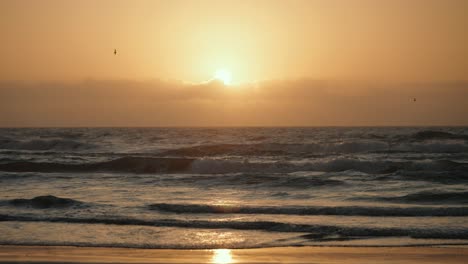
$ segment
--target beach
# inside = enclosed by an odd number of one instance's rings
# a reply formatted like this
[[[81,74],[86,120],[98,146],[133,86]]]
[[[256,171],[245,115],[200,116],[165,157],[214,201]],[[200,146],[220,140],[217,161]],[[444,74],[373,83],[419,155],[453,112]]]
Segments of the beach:
[[[252,249],[246,249],[190,250],[158,249],[101,248],[91,247],[51,246],[0,246],[0,263],[20,262],[25,263],[53,263],[57,262],[76,263],[227,263],[325,263],[329,264],[340,263],[371,263],[375,264],[386,263],[445,263],[449,264],[464,263],[468,262],[468,247],[462,247],[287,247]]]

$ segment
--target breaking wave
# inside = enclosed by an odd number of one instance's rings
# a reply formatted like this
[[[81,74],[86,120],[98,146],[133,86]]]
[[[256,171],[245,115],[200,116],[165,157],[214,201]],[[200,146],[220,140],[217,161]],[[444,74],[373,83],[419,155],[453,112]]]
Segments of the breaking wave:
[[[274,214],[297,215],[331,215],[354,216],[370,216],[408,217],[412,217],[431,216],[435,217],[458,216],[468,216],[468,207],[381,207],[340,206],[336,207],[308,206],[293,206],[281,207],[259,206],[254,207],[250,206],[220,205],[192,204],[175,204],[159,203],[149,205],[149,209],[167,212],[180,213],[203,214],[207,213],[222,214]]]
[[[6,204],[17,207],[29,207],[41,209],[52,208],[66,208],[85,205],[84,203],[79,201],[67,198],[62,198],[50,195],[45,196],[38,196],[31,199],[14,199],[3,202],[2,204]]]
[[[286,232],[309,233],[307,239],[316,239],[320,242],[323,238],[332,237],[342,238],[345,237],[361,238],[380,237],[404,237],[432,239],[468,239],[468,230],[464,229],[450,229],[410,228],[399,227],[395,228],[361,227],[351,227],[324,225],[297,224],[268,221],[230,221],[220,220],[216,221],[202,220],[156,219],[158,220],[146,220],[131,218],[83,218],[61,217],[52,217],[48,218],[44,217],[22,216],[0,215],[0,221],[44,222],[63,223],[109,224],[114,225],[162,226],[167,227],[199,228],[208,229],[227,229],[250,230],[257,230],[275,232]]]
[[[227,173],[250,172],[285,173],[303,171],[339,172],[342,171],[353,170],[368,173],[391,173],[400,170],[414,171],[437,170],[463,170],[468,169],[468,164],[446,160],[432,161],[407,161],[403,162],[389,161],[369,161],[347,158],[330,159],[313,161],[299,163],[295,162],[256,163],[232,161],[228,160],[204,159],[198,159],[193,161],[191,171],[195,173]]]
[[[468,144],[464,141],[459,141],[466,136],[455,136],[453,137],[441,138],[442,140],[435,141],[415,140],[410,140],[406,137],[397,142],[377,140],[361,140],[332,143],[303,143],[299,144],[271,143],[239,144],[224,144],[202,145],[168,150],[160,153],[161,156],[188,157],[203,157],[226,156],[281,156],[290,155],[297,156],[342,154],[365,153],[407,152],[426,153],[461,153],[468,152]]]
[[[468,135],[462,134],[456,134],[448,132],[443,131],[427,130],[423,130],[425,131],[420,131],[413,134],[412,134],[410,138],[414,140],[422,140],[420,141],[429,140],[448,140],[446,139],[455,140],[468,140]]]
[[[23,161],[0,164],[0,171],[21,172],[111,172],[134,173],[189,173],[210,174],[233,173],[286,173],[302,171],[338,172],[342,171],[353,170],[368,173],[391,173],[399,170],[414,171],[425,171],[430,170],[435,171],[468,170],[468,164],[446,160],[426,161],[407,161],[403,162],[389,161],[369,161],[347,158],[342,158],[319,160],[312,160],[305,162],[276,162],[270,163],[229,160],[219,159],[164,158],[144,157],[136,157],[128,156],[109,161],[92,163],[73,164],[38,162]]]
[[[156,158],[134,157],[124,157],[113,160],[104,162],[77,164],[50,163],[40,162],[17,162],[0,164],[0,170],[15,172],[97,172],[119,172],[142,173],[175,173],[188,171],[193,160],[194,159],[172,158]]]
[[[431,141],[415,143],[407,144],[403,144],[394,146],[388,151],[393,152],[402,152],[425,153],[463,153],[468,152],[468,145],[464,143],[457,141],[450,140],[448,141]]]
[[[413,193],[402,196],[392,197],[382,197],[378,199],[385,201],[398,202],[405,202],[412,203],[410,202],[421,203],[429,203],[433,204],[444,203],[461,203],[465,204],[468,203],[468,192],[453,192],[431,191],[425,191],[421,192]]]
[[[320,144],[316,143],[302,144],[259,143],[255,144],[225,144],[201,145],[169,150],[161,153],[161,155],[170,156],[204,157],[225,155],[236,156],[279,156],[291,154],[298,154],[296,155],[315,153],[355,153],[364,152],[383,151],[388,150],[389,146],[386,142],[369,140],[361,140],[363,141]]]

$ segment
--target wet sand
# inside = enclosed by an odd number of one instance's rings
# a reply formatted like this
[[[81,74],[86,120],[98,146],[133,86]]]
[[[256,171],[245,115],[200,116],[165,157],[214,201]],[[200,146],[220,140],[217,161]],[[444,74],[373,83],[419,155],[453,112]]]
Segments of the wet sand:
[[[254,249],[190,250],[155,249],[102,248],[58,246],[0,246],[0,263],[53,263],[57,262],[64,263],[145,263],[225,263],[325,263],[329,264],[342,263],[364,264],[397,263],[468,263],[468,247],[462,247],[287,247]]]

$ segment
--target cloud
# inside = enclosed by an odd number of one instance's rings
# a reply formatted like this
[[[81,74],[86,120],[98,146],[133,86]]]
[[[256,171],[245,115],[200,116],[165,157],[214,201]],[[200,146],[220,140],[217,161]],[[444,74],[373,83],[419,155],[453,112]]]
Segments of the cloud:
[[[36,83],[14,82],[0,82],[0,126],[207,126],[242,125],[260,126],[293,125],[297,126],[320,125],[467,125],[466,113],[468,112],[468,83],[462,82],[430,83],[401,83],[397,84],[350,81],[333,81],[302,79],[295,80],[275,80],[237,86],[225,86],[218,81],[195,84],[173,81],[87,80],[79,82],[46,82]]]

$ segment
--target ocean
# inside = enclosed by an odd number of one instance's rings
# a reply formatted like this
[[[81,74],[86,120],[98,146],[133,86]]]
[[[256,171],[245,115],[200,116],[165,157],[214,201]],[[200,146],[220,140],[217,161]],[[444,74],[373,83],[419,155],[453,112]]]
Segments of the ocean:
[[[468,245],[468,127],[361,127],[247,128],[0,128],[0,245],[63,245],[113,247],[195,249],[210,248],[249,248],[287,246],[365,246]]]

